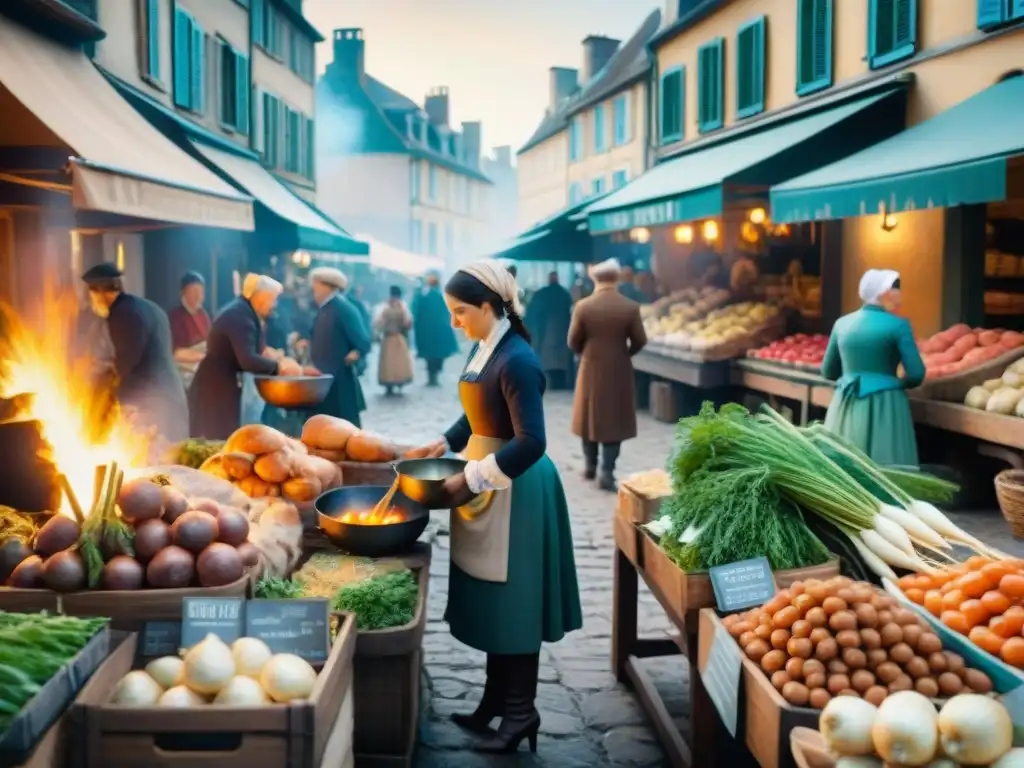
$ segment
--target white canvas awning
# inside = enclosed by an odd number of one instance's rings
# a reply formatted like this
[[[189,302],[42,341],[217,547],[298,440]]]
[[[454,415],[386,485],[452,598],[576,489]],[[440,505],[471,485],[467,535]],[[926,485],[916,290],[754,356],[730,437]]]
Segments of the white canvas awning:
[[[373,268],[385,269],[411,277],[419,277],[430,271],[444,271],[445,261],[440,257],[411,253],[385,243],[365,234],[354,234],[355,238],[369,245],[370,253],[370,263]]]

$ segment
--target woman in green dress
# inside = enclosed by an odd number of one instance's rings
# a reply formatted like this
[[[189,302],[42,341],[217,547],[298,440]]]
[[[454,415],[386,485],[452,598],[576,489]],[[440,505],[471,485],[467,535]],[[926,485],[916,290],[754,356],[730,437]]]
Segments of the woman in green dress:
[[[860,281],[859,294],[864,304],[862,308],[837,320],[834,326],[821,369],[823,377],[837,382],[836,391],[827,412],[824,426],[855,444],[880,465],[917,465],[918,459],[915,431],[906,391],[921,385],[925,375],[925,369],[909,322],[896,314],[901,306],[900,274],[894,270],[872,270],[866,272]],[[903,377],[897,374],[902,363]]]
[[[535,705],[541,643],[558,641],[567,633],[583,626],[568,508],[557,468],[547,456],[543,402],[545,377],[524,324],[516,279],[496,261],[481,261],[462,267],[445,286],[445,299],[454,325],[476,342],[458,385],[464,413],[441,439],[416,450],[409,455],[439,457],[451,449],[469,459],[464,471],[445,483],[455,506],[451,516],[451,557],[448,604],[445,616],[456,639],[487,654],[486,681],[482,699],[474,713],[452,715],[455,723],[485,737],[475,748],[484,753],[515,753],[524,738],[534,752],[541,719]],[[500,728],[492,732],[490,722],[501,716]]]

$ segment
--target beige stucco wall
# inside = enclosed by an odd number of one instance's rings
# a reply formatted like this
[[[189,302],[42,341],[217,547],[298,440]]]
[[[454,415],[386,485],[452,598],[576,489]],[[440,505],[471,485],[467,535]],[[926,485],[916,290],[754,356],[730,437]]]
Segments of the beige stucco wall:
[[[606,135],[608,139],[608,149],[600,153],[594,151],[595,112],[597,105],[580,114],[583,127],[583,155],[580,160],[568,163],[568,183],[582,183],[585,194],[590,195],[593,179],[604,178],[605,190],[612,190],[612,172],[624,169],[627,173],[627,180],[633,180],[645,170],[646,121],[646,98],[647,88],[644,83],[637,83],[627,91],[629,131],[627,144],[613,146],[614,137],[613,124],[613,103],[622,93],[617,93],[603,102]]]
[[[1003,74],[1024,64],[1024,28],[989,37],[976,29],[976,3],[968,0],[918,0],[918,54],[934,54],[922,62],[900,62],[878,73],[911,71],[916,80],[908,95],[907,123],[908,127],[936,115],[995,83]],[[844,220],[842,310],[849,311],[858,306],[857,284],[865,269],[881,266],[900,270],[905,280],[904,309],[919,336],[941,330],[943,215],[942,210],[898,214],[896,231],[883,232],[878,215]],[[767,16],[766,112],[796,106],[801,99],[796,94],[796,3],[789,0],[734,0],[657,51],[659,71],[681,64],[687,67],[685,130],[684,142],[700,138],[697,128],[696,48],[716,36],[726,38],[725,127],[735,124],[735,34],[740,25],[762,14]],[[834,3],[833,81],[836,87],[868,80],[873,74],[866,59],[868,0],[845,0]],[[680,145],[665,148],[670,153]]]
[[[252,80],[254,84],[277,96],[294,110],[298,111],[308,116],[313,116],[315,111],[315,98],[313,85],[305,81],[291,70],[285,61],[280,61],[270,56],[258,47],[253,47],[252,58]]]
[[[568,203],[568,133],[563,131],[517,156],[517,180],[518,214],[521,229],[525,229],[566,207]]]
[[[173,67],[172,31],[174,3],[170,0],[160,0],[160,63],[160,82],[153,82],[142,76],[143,33],[139,9],[142,4],[129,0],[97,0],[98,21],[107,32],[107,37],[96,45],[96,61],[115,75],[167,106],[174,108],[172,95]],[[239,51],[248,52],[250,47],[249,12],[234,0],[177,0],[179,6],[193,16],[207,35],[205,82],[206,109],[202,116],[183,110],[177,110],[185,117],[244,146],[249,146],[248,138],[222,128],[218,119],[220,84],[219,59],[216,38],[221,36]]]

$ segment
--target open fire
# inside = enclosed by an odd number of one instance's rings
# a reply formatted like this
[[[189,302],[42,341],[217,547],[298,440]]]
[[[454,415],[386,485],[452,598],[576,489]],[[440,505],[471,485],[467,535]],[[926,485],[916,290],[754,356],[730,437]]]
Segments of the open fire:
[[[86,512],[91,508],[96,467],[116,462],[124,469],[145,464],[149,440],[133,432],[122,418],[111,390],[111,378],[97,375],[100,368],[84,346],[79,329],[79,303],[73,291],[56,291],[45,287],[40,304],[21,317],[11,307],[0,303],[0,398],[14,398],[13,413],[6,414],[6,420],[37,420],[46,446],[43,457],[67,478],[68,484]],[[59,510],[66,515],[73,514],[66,495]]]

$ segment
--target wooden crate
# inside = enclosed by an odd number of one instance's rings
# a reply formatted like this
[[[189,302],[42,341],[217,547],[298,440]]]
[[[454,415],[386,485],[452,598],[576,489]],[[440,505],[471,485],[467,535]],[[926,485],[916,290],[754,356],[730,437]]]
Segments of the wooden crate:
[[[360,768],[388,767],[409,768],[413,763],[418,736],[421,695],[421,677],[423,661],[422,641],[426,623],[429,582],[429,563],[419,569],[417,575],[419,591],[417,606],[413,620],[405,626],[373,631],[358,631],[354,661],[354,721],[353,744],[356,760]]]
[[[139,635],[131,633],[93,676],[70,711],[74,740],[73,768],[168,768],[217,763],[218,768],[314,768],[346,765],[345,745],[335,732],[353,681],[353,658],[356,644],[355,617],[346,615],[310,700],[255,708],[207,708],[184,710],[114,707],[107,703],[116,684],[136,663]],[[328,752],[332,745],[340,754]]]
[[[649,498],[638,493],[629,488],[627,482],[620,482],[618,492],[618,503],[617,512],[635,524],[643,524],[658,518],[663,498]]]
[[[233,597],[248,598],[251,594],[253,573],[248,572],[232,584],[214,588],[192,587],[180,589],[147,589],[131,591],[110,591],[98,590],[77,592],[60,596],[62,613],[72,616],[102,616],[111,618],[110,628],[129,631],[139,631],[148,621],[180,621],[182,612],[182,602],[185,597]]]
[[[706,572],[687,574],[667,556],[653,536],[645,531],[640,531],[642,551],[641,558],[642,569],[648,581],[656,584],[671,609],[679,619],[687,612],[714,607],[716,603],[710,576]],[[783,570],[772,572],[776,583],[780,589],[788,586],[794,582],[809,579],[827,579],[839,574],[839,560],[834,558],[827,563],[806,568]]]
[[[28,613],[47,611],[51,613],[60,613],[61,598],[59,594],[47,589],[25,589],[9,587],[0,587],[0,611]]]
[[[613,516],[613,534],[617,548],[622,551],[635,567],[641,567],[641,553],[639,537],[644,535],[633,522],[621,515],[617,514]]]
[[[761,768],[796,768],[790,744],[791,730],[800,727],[817,729],[820,712],[814,709],[793,707],[785,701],[759,666],[748,660],[737,645],[736,651],[741,657],[741,662],[737,738],[745,744]],[[700,611],[699,628],[700,633],[698,667],[702,675],[706,670],[714,636],[721,622],[713,608]]]

